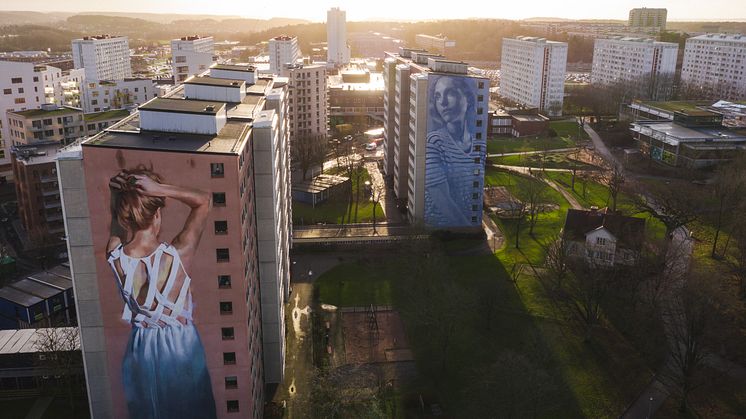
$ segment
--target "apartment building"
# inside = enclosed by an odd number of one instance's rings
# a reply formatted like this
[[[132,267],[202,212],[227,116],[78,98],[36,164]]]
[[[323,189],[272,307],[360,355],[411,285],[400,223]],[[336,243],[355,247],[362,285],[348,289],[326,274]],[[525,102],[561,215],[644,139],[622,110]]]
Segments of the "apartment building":
[[[402,48],[399,54],[390,54],[384,65],[385,82],[384,171],[387,178],[392,181],[397,198],[405,202],[410,223],[436,229],[477,229],[481,224],[482,201],[488,120],[489,90],[489,79],[469,74],[467,63],[446,60],[435,54]],[[402,127],[408,136],[402,136]]]
[[[613,37],[606,39],[596,39],[594,45],[594,52],[591,76],[591,83],[595,85],[613,85],[626,82],[631,83],[629,88],[635,87],[651,93],[651,97],[655,99],[667,99],[673,86],[677,59],[678,47],[677,43],[657,42],[651,39],[626,37]]]
[[[445,36],[441,35],[437,35],[417,34],[415,37],[415,42],[418,47],[425,50],[445,55],[456,47],[456,41],[450,40]]]
[[[685,48],[681,73],[681,83],[686,88],[702,90],[726,100],[746,100],[746,36],[739,34],[705,34],[687,39]]]
[[[288,120],[291,148],[295,146],[300,141],[310,141],[312,147],[319,147],[323,148],[327,146],[328,118],[326,81],[327,77],[325,65],[314,64],[308,65],[296,64],[294,65],[286,65],[284,72],[289,78]]]
[[[69,144],[75,140],[86,135],[85,126],[83,120],[83,111],[77,108],[67,107],[62,107],[52,104],[44,104],[38,109],[32,109],[21,111],[10,111],[6,113],[11,145],[31,145],[43,142],[53,142],[61,146]]]
[[[202,37],[196,36],[187,36],[171,40],[172,68],[173,79],[176,84],[181,83],[191,76],[203,73],[217,60],[214,50],[214,41],[212,36]]]
[[[89,81],[108,80],[120,80],[132,77],[128,39],[124,36],[116,36],[108,35],[96,35],[72,40],[73,65],[75,69],[85,68],[85,79]]]
[[[336,67],[345,65],[350,62],[350,47],[347,42],[346,21],[346,12],[335,7],[327,11],[327,22],[326,26],[327,32],[327,66]]]
[[[665,31],[666,27],[667,13],[667,9],[663,8],[634,8],[629,11],[628,26],[633,32],[637,31],[648,32],[658,32]]]
[[[564,98],[564,86],[568,43],[552,41],[543,38],[520,36],[515,38],[503,38],[502,48],[501,65],[500,96],[524,106],[531,108],[536,108],[550,116],[561,116]]]
[[[84,114],[83,116],[86,136],[91,136],[95,135],[130,115],[129,111],[122,109],[114,110],[99,112]]]
[[[384,84],[382,73],[371,71],[366,67],[359,66],[355,67],[351,66],[340,70],[338,74],[328,76],[327,80],[329,111],[329,118],[334,126],[341,124],[352,124],[355,131],[366,131],[374,127],[379,127],[383,120]]]
[[[55,159],[61,144],[57,141],[40,141],[30,144],[20,144],[12,147],[12,164],[15,180],[14,184],[18,203],[18,211],[21,223],[32,245],[39,246],[59,243],[65,233]]]
[[[7,111],[13,111],[39,108],[45,101],[45,86],[43,82],[44,74],[42,68],[32,63],[4,61],[0,61],[0,118],[0,182],[13,180],[10,149],[13,143],[10,138],[10,129],[5,115]]]
[[[284,304],[289,294],[290,186],[287,123],[287,85],[278,79],[258,78],[253,67],[220,65],[210,70],[210,80],[188,80],[165,97],[152,99],[122,121],[76,147],[64,148],[57,159],[80,326],[81,340],[92,417],[124,417],[142,414],[142,405],[127,399],[125,385],[162,391],[165,385],[179,392],[192,388],[187,396],[172,393],[157,400],[148,397],[148,409],[159,411],[162,406],[175,403],[189,407],[190,413],[221,418],[242,417],[262,418],[265,383],[280,383],[284,368]],[[195,326],[201,340],[189,347],[187,364],[197,369],[193,374],[177,376],[166,373],[157,382],[131,380],[124,384],[122,366],[131,350],[127,348],[128,335],[139,333],[143,319],[127,316],[130,305],[122,301],[128,287],[113,272],[110,264],[120,260],[142,261],[160,258],[161,263],[181,263],[185,276],[192,279],[189,285],[182,285],[178,295],[192,301],[189,312],[180,311],[181,325],[150,324],[168,334],[174,327],[189,333]],[[151,255],[139,259],[120,246],[107,253],[111,218],[110,195],[121,193],[109,186],[112,177],[126,170],[122,185],[133,182],[130,173],[142,173],[178,192],[165,198],[167,205],[159,210],[161,244]],[[200,240],[192,236],[189,264],[159,255],[173,253],[174,238],[185,228],[197,228],[202,232]],[[159,364],[179,363],[165,351],[159,354]],[[163,299],[173,302],[175,295],[164,290]],[[202,221],[188,227],[186,219]],[[182,306],[177,302],[172,310],[178,312]]]
[[[100,112],[113,109],[129,109],[145,103],[149,100],[158,96],[158,90],[154,81],[149,79],[130,78],[122,80],[86,80],[82,88],[81,105],[85,113],[89,113]]]
[[[273,38],[269,40],[269,56],[270,72],[284,77],[288,77],[288,69],[295,65],[300,57],[300,51],[298,47],[298,41],[297,37],[293,37],[282,35]]]

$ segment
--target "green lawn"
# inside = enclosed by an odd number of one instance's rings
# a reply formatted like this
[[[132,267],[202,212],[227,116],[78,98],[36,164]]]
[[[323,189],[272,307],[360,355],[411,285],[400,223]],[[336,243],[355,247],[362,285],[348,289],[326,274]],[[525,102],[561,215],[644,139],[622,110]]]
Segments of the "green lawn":
[[[528,167],[540,167],[556,169],[569,169],[576,167],[582,170],[596,170],[598,167],[579,161],[572,159],[574,152],[549,152],[543,155],[543,153],[529,154],[522,154],[488,158],[490,163],[502,165]]]
[[[354,201],[352,208],[351,217],[348,222],[348,195],[344,192],[336,196],[329,198],[326,202],[319,204],[315,207],[301,202],[293,201],[292,205],[293,219],[293,223],[297,225],[311,225],[319,223],[334,224],[341,224],[349,222],[356,223],[365,223],[373,221],[373,203],[369,200],[369,196],[365,194],[363,185],[365,181],[371,179],[366,169],[361,168],[362,173],[359,180],[360,184],[360,188],[359,201]],[[376,211],[376,221],[385,221],[380,204],[378,204]],[[352,179],[353,199],[355,199],[357,184],[354,175]]]
[[[349,263],[336,266],[316,279],[315,284],[319,291],[319,301],[341,307],[377,305],[392,305],[390,275],[381,275],[380,268],[358,263]]]
[[[551,121],[549,126],[557,132],[557,137],[551,137],[544,135],[520,138],[503,137],[491,138],[487,140],[487,150],[489,154],[495,154],[521,152],[559,149],[575,147],[578,134],[583,141],[589,138],[583,129],[578,130],[577,123],[573,120],[562,120],[560,121]]]
[[[577,123],[575,119],[570,120],[550,121],[550,127],[553,128],[559,137],[567,137],[578,138],[578,134],[580,139],[585,140],[589,139],[588,135],[582,128],[579,128]]]

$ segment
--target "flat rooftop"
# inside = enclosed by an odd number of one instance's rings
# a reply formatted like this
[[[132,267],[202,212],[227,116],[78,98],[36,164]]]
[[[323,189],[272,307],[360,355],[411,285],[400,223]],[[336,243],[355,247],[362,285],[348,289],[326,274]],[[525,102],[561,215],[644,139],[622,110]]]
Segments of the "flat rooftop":
[[[537,115],[511,115],[511,117],[521,122],[547,122],[549,121],[545,118],[541,116]]]
[[[39,108],[40,109],[31,109],[22,111],[18,111],[8,112],[8,113],[22,116],[26,118],[46,117],[59,116],[65,115],[82,113],[82,109],[63,107],[47,110]]]
[[[671,122],[661,122],[659,123],[652,123],[640,124],[641,126],[648,127],[654,131],[665,134],[670,137],[663,141],[669,144],[676,145],[680,142],[697,141],[746,141],[746,130],[732,130],[712,128],[690,128]]]
[[[84,120],[87,122],[95,122],[108,120],[115,119],[122,119],[130,115],[130,112],[126,110],[121,109],[119,110],[115,110],[100,112],[84,114]]]
[[[224,102],[197,100],[193,100],[166,98],[156,98],[139,107],[140,110],[167,112],[172,112],[196,114],[209,115],[215,115],[225,106]]]
[[[649,101],[638,101],[637,103],[650,108],[653,108],[668,112],[678,112],[692,116],[705,116],[713,114],[712,112],[700,108],[700,107],[709,106],[715,102],[709,101],[667,101],[663,102]]]
[[[215,78],[204,76],[193,76],[186,80],[184,84],[213,86],[239,88],[246,83],[242,80],[229,79]]]
[[[218,64],[213,66],[209,68],[220,70],[238,71],[245,72],[254,72],[256,69],[256,67],[247,65],[240,65],[222,64]]]
[[[43,351],[36,344],[40,339],[42,341],[51,337],[55,334],[61,334],[61,341],[65,340],[67,336],[75,336],[74,349],[80,350],[80,340],[77,336],[77,332],[74,327],[59,327],[61,328],[41,329],[28,329],[6,330],[0,330],[0,354],[34,353]]]

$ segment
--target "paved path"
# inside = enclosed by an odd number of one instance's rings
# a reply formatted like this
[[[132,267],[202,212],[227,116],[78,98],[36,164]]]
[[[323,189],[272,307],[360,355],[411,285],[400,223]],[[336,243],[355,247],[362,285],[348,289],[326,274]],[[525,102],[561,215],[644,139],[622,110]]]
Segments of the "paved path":
[[[611,152],[600,137],[590,125],[591,124],[586,123],[583,127],[585,131],[590,137],[594,146],[596,152],[602,156],[607,162],[616,164],[621,165],[617,158]]]
[[[488,154],[487,157],[498,157],[518,155],[523,155],[538,154],[548,152],[546,153],[562,152],[566,152],[577,151],[577,147],[571,148],[563,148],[557,149],[539,150],[519,152],[502,153],[492,154]]]
[[[577,209],[584,209],[577,199],[564,189],[551,180],[546,178],[535,178],[544,182],[562,195],[568,201],[572,208]],[[494,165],[493,163],[492,167],[495,167],[509,170],[523,175],[532,176],[537,173],[541,173],[541,169],[518,166]],[[572,172],[568,169],[546,169],[543,171],[558,172]]]

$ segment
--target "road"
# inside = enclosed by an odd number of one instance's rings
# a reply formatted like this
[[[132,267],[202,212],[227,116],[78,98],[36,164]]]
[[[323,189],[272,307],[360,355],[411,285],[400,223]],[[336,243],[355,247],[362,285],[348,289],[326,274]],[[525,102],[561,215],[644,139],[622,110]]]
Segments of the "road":
[[[596,153],[601,155],[606,161],[619,165],[622,165],[619,161],[608,148],[598,134],[592,128],[587,122],[583,127],[585,131],[590,137],[594,146]]]

